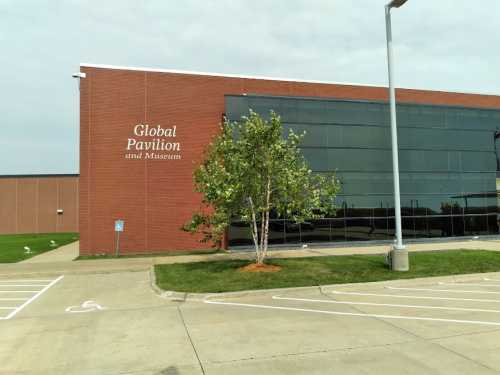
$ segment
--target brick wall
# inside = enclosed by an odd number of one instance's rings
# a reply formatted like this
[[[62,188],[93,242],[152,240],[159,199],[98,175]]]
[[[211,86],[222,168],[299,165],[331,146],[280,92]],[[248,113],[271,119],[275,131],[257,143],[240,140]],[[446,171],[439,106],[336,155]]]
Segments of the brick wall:
[[[125,219],[125,230],[120,239],[122,253],[145,253],[205,249],[211,246],[199,242],[197,237],[181,231],[181,227],[200,206],[200,197],[193,192],[192,175],[194,169],[201,160],[203,150],[217,132],[224,110],[224,95],[246,93],[370,100],[387,100],[387,88],[271,80],[105,68],[82,66],[80,70],[88,75],[80,83],[80,253],[85,254],[114,252],[115,236],[113,222],[117,219]],[[140,123],[177,128],[176,142],[181,142],[181,160],[135,160],[125,159],[127,140],[132,134],[133,127]],[[500,108],[500,97],[492,96],[410,90],[397,90],[397,100],[403,102]]]
[[[70,232],[78,232],[78,176],[55,176],[0,176],[0,234],[41,233]],[[57,209],[63,209],[62,215],[57,213]]]

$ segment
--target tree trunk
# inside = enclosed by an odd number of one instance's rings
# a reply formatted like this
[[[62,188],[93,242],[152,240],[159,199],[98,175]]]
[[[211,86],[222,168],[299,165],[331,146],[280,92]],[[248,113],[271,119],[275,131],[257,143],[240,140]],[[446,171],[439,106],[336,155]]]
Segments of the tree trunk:
[[[257,260],[258,265],[259,264],[262,264],[264,259],[263,258],[264,239],[265,223],[265,212],[261,212],[260,216],[261,222],[261,229],[260,234],[261,234],[260,238],[259,257]]]
[[[249,201],[252,214],[252,235],[255,247],[256,255],[256,260],[258,263],[260,256],[259,246],[258,239],[258,229],[256,220],[256,216],[252,198],[250,197],[249,196],[248,201]]]
[[[264,235],[263,248],[261,249],[262,253],[262,262],[263,262],[267,255],[268,243],[269,225],[270,211],[270,206],[271,184],[271,176],[268,175],[267,187],[266,194],[266,201],[265,222],[265,231]]]

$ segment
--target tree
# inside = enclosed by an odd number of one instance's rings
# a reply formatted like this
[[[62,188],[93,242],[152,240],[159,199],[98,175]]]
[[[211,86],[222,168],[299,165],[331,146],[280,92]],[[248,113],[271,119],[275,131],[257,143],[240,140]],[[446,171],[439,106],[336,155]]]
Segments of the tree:
[[[275,112],[270,112],[270,119],[266,120],[251,110],[248,117],[243,117],[241,122],[233,123],[226,120],[221,127],[220,133],[206,149],[203,162],[194,173],[195,190],[203,195],[201,211],[193,215],[192,220],[182,228],[193,233],[202,232],[204,241],[211,241],[220,246],[224,235],[232,220],[237,218],[249,224],[254,244],[257,264],[262,265],[267,255],[270,214],[288,218],[299,223],[307,219],[318,218],[335,211],[334,199],[341,186],[333,174],[313,174],[302,155],[298,146],[304,135],[298,135],[291,130],[283,137],[284,130],[279,116]]]

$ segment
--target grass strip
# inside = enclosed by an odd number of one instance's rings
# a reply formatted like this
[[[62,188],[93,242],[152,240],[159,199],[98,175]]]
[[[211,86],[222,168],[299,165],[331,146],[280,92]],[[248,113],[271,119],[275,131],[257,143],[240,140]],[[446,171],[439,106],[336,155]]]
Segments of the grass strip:
[[[80,235],[77,233],[45,233],[43,234],[26,234],[4,235],[0,235],[0,263],[12,263],[21,261],[42,253],[49,251],[78,240]],[[24,248],[29,246],[29,252]],[[54,241],[53,246],[50,241]]]
[[[281,271],[273,273],[256,273],[242,272],[238,269],[250,263],[243,260],[231,260],[175,264],[164,264],[155,266],[157,284],[162,289],[182,292],[207,293],[309,286],[350,283],[355,283],[414,278],[490,272],[500,271],[500,252],[481,250],[450,250],[430,252],[414,252],[410,253],[411,268],[409,272],[394,272],[388,269],[384,255],[325,256],[319,257],[269,259],[267,263],[283,267]]]

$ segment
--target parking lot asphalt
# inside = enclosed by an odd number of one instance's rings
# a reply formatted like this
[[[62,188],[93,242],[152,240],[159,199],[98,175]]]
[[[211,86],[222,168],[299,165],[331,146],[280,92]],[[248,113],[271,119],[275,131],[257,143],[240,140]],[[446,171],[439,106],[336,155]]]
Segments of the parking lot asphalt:
[[[52,283],[45,291],[11,317],[0,321],[0,374],[226,374],[500,374],[500,273],[467,277],[410,280],[276,291],[236,296],[218,295],[203,300],[178,302],[162,298],[151,289],[149,271],[55,275],[42,279],[0,279],[0,290],[14,292],[0,293],[0,298],[30,298],[38,293],[15,293],[30,288],[40,290]],[[14,302],[18,306],[24,301],[0,301],[1,307]],[[0,315],[5,318],[12,310],[0,310]],[[14,285],[41,285],[35,288]]]

